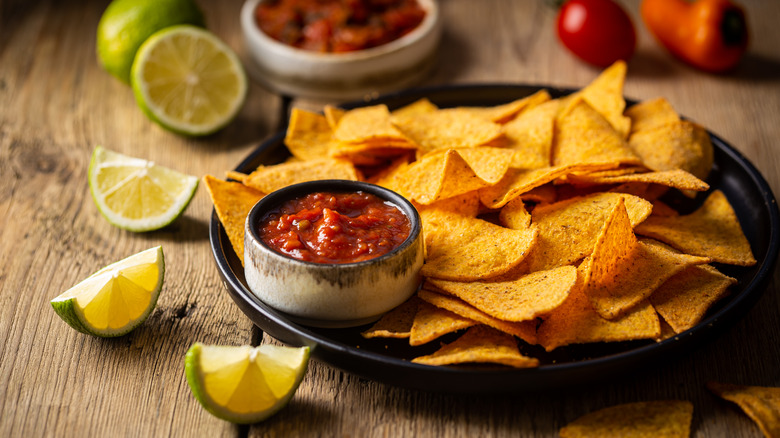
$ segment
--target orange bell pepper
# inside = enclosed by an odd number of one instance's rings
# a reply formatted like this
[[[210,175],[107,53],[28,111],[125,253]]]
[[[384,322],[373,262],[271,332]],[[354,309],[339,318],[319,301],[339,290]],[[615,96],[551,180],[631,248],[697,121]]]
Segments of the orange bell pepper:
[[[746,50],[748,43],[748,28],[745,11],[738,5],[728,0],[697,0],[693,2],[682,0],[643,0],[641,7],[641,16],[648,29],[663,46],[678,58],[700,69],[711,72],[724,72],[735,67]]]

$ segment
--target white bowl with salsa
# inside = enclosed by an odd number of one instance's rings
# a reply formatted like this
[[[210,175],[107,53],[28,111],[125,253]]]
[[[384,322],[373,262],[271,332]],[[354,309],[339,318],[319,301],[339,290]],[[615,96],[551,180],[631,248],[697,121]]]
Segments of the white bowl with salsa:
[[[326,180],[302,183],[289,186],[267,195],[252,208],[246,220],[244,264],[246,281],[253,294],[264,303],[302,324],[319,327],[348,327],[366,324],[374,321],[412,296],[421,284],[420,270],[424,261],[424,246],[419,215],[413,205],[400,195],[384,188],[363,182],[336,180]]]
[[[246,49],[251,60],[247,65],[250,76],[274,91],[287,95],[327,99],[353,99],[408,87],[420,81],[431,69],[435,62],[435,52],[440,40],[442,25],[436,0],[415,0],[423,14],[421,18],[405,10],[395,14],[389,13],[378,18],[369,18],[374,27],[368,31],[360,26],[369,26],[368,22],[348,25],[333,16],[343,12],[333,12],[323,18],[311,18],[314,14],[282,10],[261,14],[259,7],[271,4],[283,4],[286,0],[247,0],[242,8],[240,18]],[[407,20],[421,19],[411,27],[405,27],[401,24],[390,26],[383,22],[394,16],[401,16],[392,22],[403,23]],[[378,20],[385,24],[381,31],[376,30]],[[294,0],[298,2],[315,4],[316,0]],[[381,32],[395,32],[385,36]],[[396,0],[400,3],[410,0]]]

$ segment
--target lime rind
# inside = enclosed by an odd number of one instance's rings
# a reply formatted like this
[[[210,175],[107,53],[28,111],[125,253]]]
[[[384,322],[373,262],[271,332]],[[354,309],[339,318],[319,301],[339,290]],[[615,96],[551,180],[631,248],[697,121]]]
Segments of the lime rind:
[[[165,266],[163,251],[161,245],[143,251],[109,265],[99,270],[61,294],[50,302],[54,310],[66,323],[79,332],[99,337],[116,337],[124,335],[135,329],[147,319],[156,305],[164,282]],[[88,293],[93,287],[103,287],[107,281],[100,281],[100,276],[111,271],[123,268],[130,268],[140,260],[152,259],[158,267],[158,273],[155,287],[151,290],[149,303],[145,310],[137,317],[133,319],[127,324],[118,328],[98,328],[93,326],[86,317],[83,309],[77,300],[82,293]],[[148,263],[147,260],[140,263]]]
[[[297,359],[298,367],[292,370],[297,374],[285,392],[280,395],[275,393],[274,389],[265,384],[266,389],[272,393],[274,397],[280,397],[268,408],[252,412],[238,412],[228,409],[209,395],[206,389],[205,374],[202,365],[202,355],[203,349],[208,347],[200,343],[194,343],[185,356],[185,374],[192,393],[204,409],[216,417],[237,424],[251,424],[260,422],[274,415],[286,405],[295,393],[307,371],[310,354],[310,347],[286,347],[267,345],[265,346],[290,350]],[[253,362],[258,358],[257,350],[263,346],[254,348],[249,347],[249,361]],[[245,348],[245,347],[231,347],[236,349]],[[250,366],[257,365],[251,362]],[[256,385],[255,389],[262,385]],[[258,397],[264,395],[258,393]],[[289,364],[280,364],[284,366]]]
[[[199,27],[188,25],[176,25],[161,30],[153,34],[142,44],[137,53],[131,71],[131,84],[137,104],[147,117],[165,129],[178,134],[188,136],[204,136],[209,135],[223,128],[234,119],[243,106],[248,92],[248,80],[242,64],[235,52],[215,35]],[[180,78],[173,76],[159,82],[167,82],[171,84],[171,90],[187,90],[188,96],[198,94],[198,97],[189,104],[185,112],[189,112],[195,107],[206,108],[201,101],[217,98],[221,99],[227,97],[231,104],[210,121],[197,123],[184,120],[184,115],[173,116],[170,103],[172,99],[166,100],[166,106],[154,103],[149,82],[145,79],[144,70],[149,64],[158,65],[150,60],[154,51],[158,49],[172,51],[173,39],[185,37],[194,41],[201,40],[213,46],[212,57],[225,57],[223,64],[230,67],[222,72],[232,80],[225,81],[234,85],[235,90],[232,95],[221,93],[215,95],[206,91],[199,94],[191,91],[201,85],[191,70],[209,64],[199,57],[191,66],[184,55],[173,56],[170,62],[165,65],[169,73],[174,70],[179,70]],[[187,51],[195,54],[199,51]]]
[[[119,228],[135,232],[145,232],[157,230],[169,225],[180,217],[189,205],[195,194],[200,180],[193,176],[187,175],[159,166],[155,166],[150,162],[142,159],[130,157],[97,146],[93,152],[88,170],[90,191],[94,202],[100,212],[108,222]],[[105,194],[100,190],[97,181],[99,171],[115,165],[120,166],[135,167],[140,170],[146,169],[153,165],[157,171],[167,173],[181,178],[183,182],[175,200],[166,211],[152,217],[129,218],[115,211],[107,204]],[[164,187],[159,190],[165,191]]]

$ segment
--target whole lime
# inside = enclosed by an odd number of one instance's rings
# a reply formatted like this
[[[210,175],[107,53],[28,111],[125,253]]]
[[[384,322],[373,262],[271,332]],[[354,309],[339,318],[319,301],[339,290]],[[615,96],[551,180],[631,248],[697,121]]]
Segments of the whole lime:
[[[202,12],[193,0],[113,0],[105,10],[99,22],[97,29],[97,41],[96,45],[98,59],[103,68],[126,84],[130,84],[130,71],[137,50],[148,37],[157,31],[170,26],[180,24],[189,24],[204,27],[205,21]]]

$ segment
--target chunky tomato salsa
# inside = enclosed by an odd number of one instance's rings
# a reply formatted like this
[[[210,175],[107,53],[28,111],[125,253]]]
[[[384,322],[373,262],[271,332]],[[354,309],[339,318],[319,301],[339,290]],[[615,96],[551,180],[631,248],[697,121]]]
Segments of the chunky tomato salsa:
[[[296,259],[318,263],[349,263],[363,261],[384,255],[401,245],[410,234],[411,224],[409,219],[398,207],[371,194],[363,192],[341,193],[317,192],[287,202],[265,216],[260,225],[260,238],[273,249]]]
[[[421,23],[426,14],[416,0],[268,0],[260,3],[255,12],[255,20],[262,31],[273,39],[294,47],[317,52],[346,52],[360,50],[378,46],[397,39],[408,33]]]

